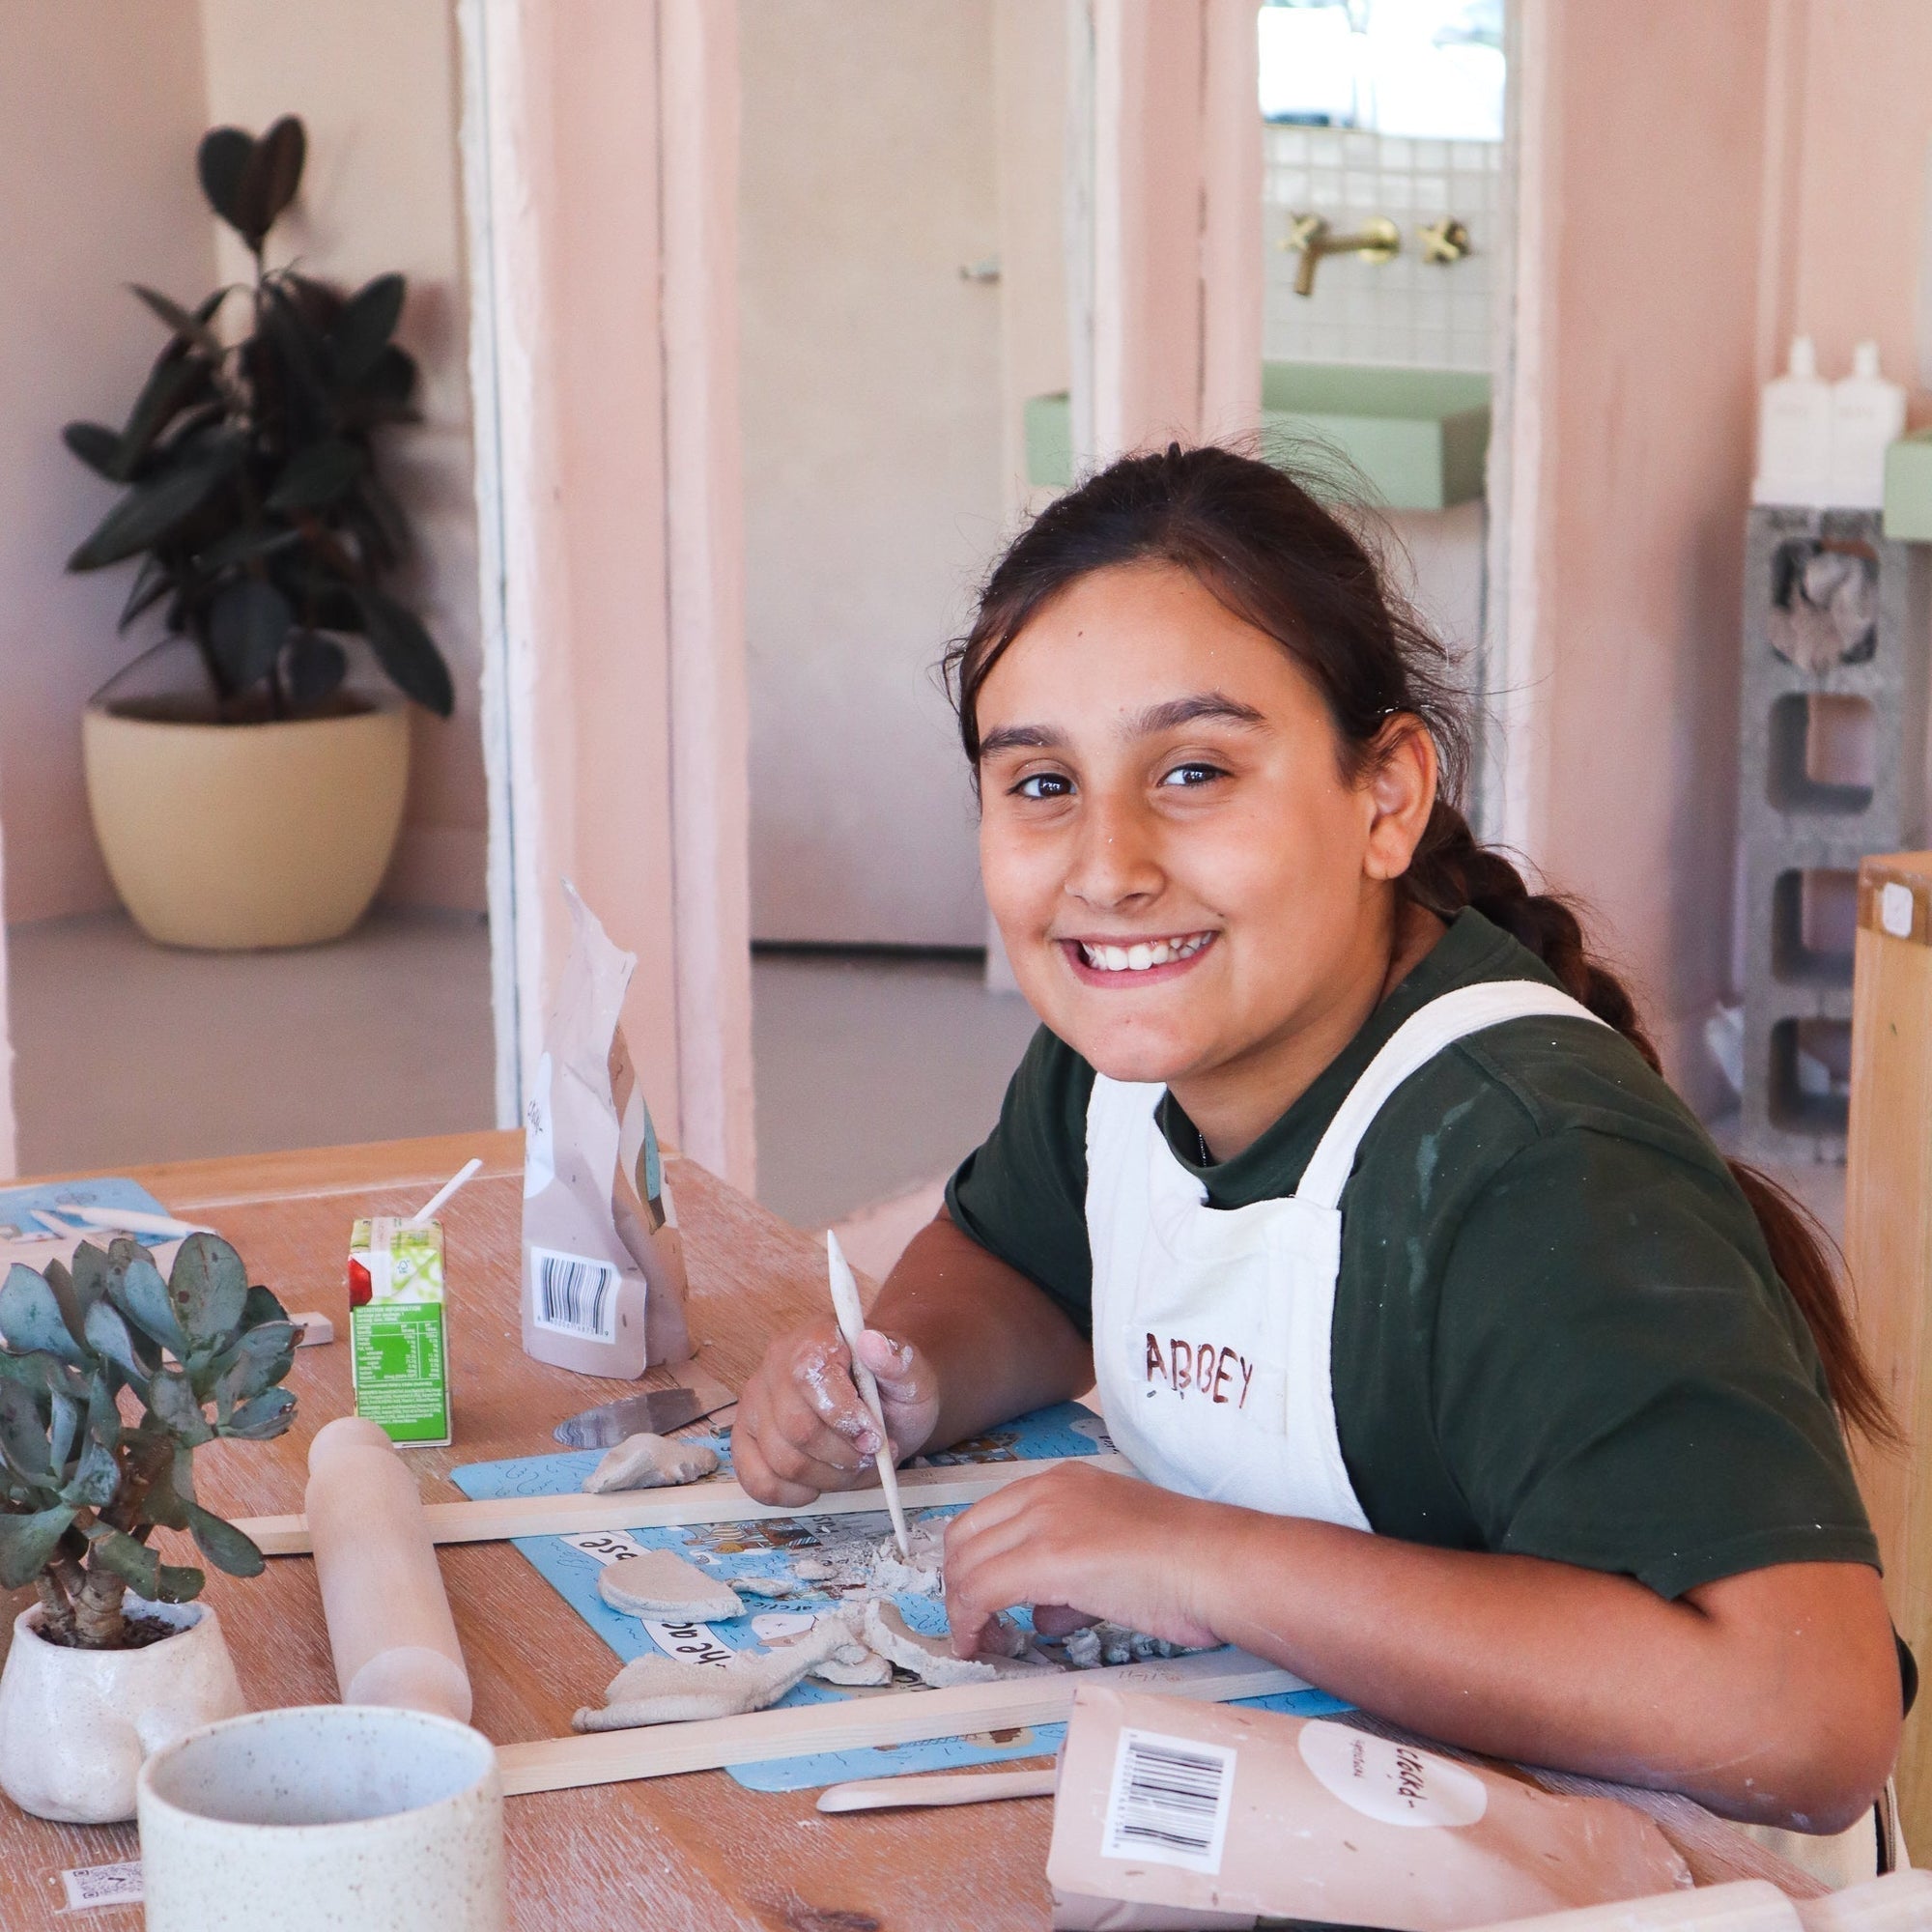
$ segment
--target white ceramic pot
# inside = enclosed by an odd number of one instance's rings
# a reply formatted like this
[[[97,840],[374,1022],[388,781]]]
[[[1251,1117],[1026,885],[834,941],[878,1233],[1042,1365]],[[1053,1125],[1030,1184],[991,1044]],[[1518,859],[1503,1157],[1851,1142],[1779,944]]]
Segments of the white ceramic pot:
[[[135,1779],[146,1757],[180,1736],[247,1710],[215,1611],[211,1605],[148,1604],[128,1595],[128,1613],[152,1616],[179,1626],[177,1634],[141,1648],[101,1651],[50,1644],[38,1634],[42,1610],[34,1605],[17,1616],[0,1682],[0,1786],[21,1808],[45,1819],[93,1824],[123,1821],[135,1816]]]
[[[366,912],[386,871],[401,825],[409,769],[410,719],[400,700],[387,700],[355,713],[305,720],[222,724],[98,705],[83,720],[84,763],[93,822],[115,889],[141,928],[160,943],[208,950],[280,948],[321,943],[344,936]]]
[[[179,1740],[150,1759],[140,1774],[138,1806],[148,1932],[503,1932],[507,1923],[501,1794],[494,1747],[479,1733],[447,1718],[389,1707],[331,1705],[270,1710],[217,1724]]]

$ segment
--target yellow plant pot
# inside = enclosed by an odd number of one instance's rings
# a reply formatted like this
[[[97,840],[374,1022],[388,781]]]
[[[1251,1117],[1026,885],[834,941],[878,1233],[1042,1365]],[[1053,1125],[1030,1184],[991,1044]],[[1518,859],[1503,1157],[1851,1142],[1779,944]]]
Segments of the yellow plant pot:
[[[401,825],[409,764],[409,717],[399,701],[338,716],[238,724],[187,722],[106,706],[90,707],[83,720],[84,763],[94,826],[115,888],[141,929],[159,943],[207,950],[283,948],[322,943],[347,934],[367,910],[385,873]]]

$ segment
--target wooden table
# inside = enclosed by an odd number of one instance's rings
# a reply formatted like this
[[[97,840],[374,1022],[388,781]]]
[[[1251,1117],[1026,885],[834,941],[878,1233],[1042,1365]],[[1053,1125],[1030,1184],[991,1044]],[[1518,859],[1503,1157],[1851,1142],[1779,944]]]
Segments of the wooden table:
[[[658,1931],[914,1932],[914,1927],[1044,1927],[1051,1804],[1038,1799],[959,1810],[820,1816],[810,1794],[753,1794],[719,1772],[514,1799],[506,1804],[513,1924],[531,1932],[637,1926]],[[518,1308],[522,1149],[518,1133],[491,1133],[131,1170],[175,1213],[217,1227],[291,1310],[319,1310],[338,1322],[335,1346],[299,1350],[289,1382],[299,1402],[292,1432],[270,1444],[214,1443],[196,1457],[197,1487],[207,1504],[229,1518],[300,1509],[308,1444],[322,1424],[351,1409],[344,1265],[350,1223],[357,1214],[410,1211],[471,1154],[485,1167],[445,1211],[455,1444],[407,1453],[430,1500],[455,1500],[452,1466],[551,1449],[550,1428],[566,1414],[632,1388],[533,1363],[522,1350]],[[501,1544],[445,1547],[440,1556],[475,1691],[474,1723],[497,1743],[557,1736],[616,1670],[614,1657],[525,1561]],[[770,1333],[824,1306],[823,1258],[817,1244],[688,1161],[671,1165],[694,1293],[692,1330],[704,1367],[735,1388],[755,1364]],[[284,1557],[248,1582],[211,1574],[206,1597],[219,1608],[245,1694],[256,1708],[337,1699],[312,1563]],[[0,1798],[0,1927],[130,1927],[140,1917],[132,1907],[66,1916],[61,1870],[137,1857],[133,1827],[62,1827],[27,1817]],[[1810,1890],[1796,1874],[1684,1800],[1631,1795],[1662,1822],[1703,1882],[1761,1874]],[[3,1597],[6,1632],[31,1592]],[[644,1385],[676,1381],[660,1370]]]

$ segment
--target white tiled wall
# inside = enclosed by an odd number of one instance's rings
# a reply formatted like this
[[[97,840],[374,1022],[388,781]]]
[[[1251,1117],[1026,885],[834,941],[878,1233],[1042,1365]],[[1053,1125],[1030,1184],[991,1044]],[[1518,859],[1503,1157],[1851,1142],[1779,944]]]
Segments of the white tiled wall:
[[[1490,367],[1490,262],[1495,237],[1500,148],[1493,142],[1413,139],[1343,128],[1270,126],[1265,128],[1264,244],[1267,254],[1264,352],[1267,359],[1407,365],[1480,370]],[[1304,298],[1293,292],[1300,257],[1280,247],[1294,214],[1325,215],[1336,235],[1354,233],[1369,216],[1387,214],[1403,231],[1402,254],[1378,266],[1352,255],[1327,257],[1319,264],[1314,294]],[[1452,265],[1424,264],[1417,229],[1449,214],[1469,230],[1471,252]]]

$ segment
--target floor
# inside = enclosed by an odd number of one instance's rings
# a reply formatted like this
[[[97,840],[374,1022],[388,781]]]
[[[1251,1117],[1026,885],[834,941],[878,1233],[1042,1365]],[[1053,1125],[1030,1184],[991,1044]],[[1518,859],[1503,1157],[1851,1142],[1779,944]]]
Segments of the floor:
[[[204,953],[154,946],[118,912],[15,925],[8,932],[15,1105],[21,1172],[105,1171],[134,1163],[434,1134],[490,1125],[494,1119],[493,1046],[486,924],[476,915],[380,908],[350,939],[327,947],[258,953]]]

